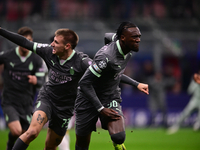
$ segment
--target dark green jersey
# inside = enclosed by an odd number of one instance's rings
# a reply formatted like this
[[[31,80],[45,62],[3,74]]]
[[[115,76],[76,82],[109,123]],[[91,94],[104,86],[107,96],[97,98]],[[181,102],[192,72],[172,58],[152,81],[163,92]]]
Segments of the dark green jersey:
[[[94,105],[97,109],[101,108],[102,104],[100,103],[103,103],[107,100],[114,99],[112,100],[116,99],[120,100],[121,99],[120,95],[121,95],[119,84],[122,75],[128,62],[132,55],[132,53],[131,52],[125,55],[123,53],[118,40],[115,42],[111,42],[110,44],[106,45],[99,50],[94,57],[92,65],[88,68],[86,72],[80,81],[80,89]]]
[[[44,85],[41,92],[46,93],[48,97],[50,97],[55,106],[60,107],[61,110],[64,107],[70,107],[74,106],[74,102],[76,97],[78,83],[85,71],[91,63],[93,61],[86,54],[73,50],[73,52],[69,58],[62,63],[61,64],[60,60],[57,55],[53,54],[52,52],[53,48],[49,45],[48,44],[44,44],[34,43],[34,52],[35,52],[42,57],[46,64],[48,68],[48,73],[49,81],[44,84]]]
[[[18,107],[23,107],[28,105],[32,105],[34,98],[36,86],[33,85],[28,82],[28,75],[36,75],[38,79],[39,78],[43,78],[44,76],[44,72],[42,59],[38,56],[30,51],[28,55],[25,57],[21,57],[19,54],[19,49],[18,51],[19,46],[15,49],[7,52],[1,52],[0,57],[0,64],[4,64],[4,70],[3,75],[4,83],[2,95],[2,104],[5,104],[14,105]]]

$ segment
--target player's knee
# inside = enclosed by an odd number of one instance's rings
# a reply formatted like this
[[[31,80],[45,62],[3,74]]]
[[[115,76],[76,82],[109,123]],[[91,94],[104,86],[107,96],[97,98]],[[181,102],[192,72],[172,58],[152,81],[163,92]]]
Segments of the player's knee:
[[[16,130],[18,129],[14,130],[11,130],[11,132],[12,136],[17,137],[18,137],[22,134],[22,130]]]
[[[32,141],[33,140],[38,136],[39,132],[37,129],[31,128],[33,129],[28,129],[25,133],[27,138],[31,140]]]
[[[121,144],[124,143],[126,135],[125,136],[125,131],[120,132],[115,134],[112,134],[111,137],[112,141],[117,144]]]

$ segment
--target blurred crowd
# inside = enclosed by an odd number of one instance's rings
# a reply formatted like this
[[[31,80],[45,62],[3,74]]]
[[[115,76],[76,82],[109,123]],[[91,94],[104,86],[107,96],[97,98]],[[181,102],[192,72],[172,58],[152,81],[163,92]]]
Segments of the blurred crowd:
[[[128,19],[134,17],[154,17],[159,19],[166,18],[200,18],[200,12],[199,8],[200,4],[200,1],[196,0],[175,0],[177,1],[171,0],[0,0],[0,17],[9,21],[14,21],[24,19],[57,19],[90,19],[94,18],[109,19],[117,19],[115,18],[124,19]]]

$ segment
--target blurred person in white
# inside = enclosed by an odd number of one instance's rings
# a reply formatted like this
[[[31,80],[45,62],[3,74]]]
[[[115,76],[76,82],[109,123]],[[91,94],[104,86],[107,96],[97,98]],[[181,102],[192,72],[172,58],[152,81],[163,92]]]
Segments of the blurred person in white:
[[[197,109],[198,110],[198,114],[197,119],[193,126],[193,128],[195,131],[199,130],[200,126],[200,74],[200,70],[199,73],[195,73],[188,87],[188,94],[192,95],[189,102],[188,103],[182,112],[181,112],[180,116],[172,126],[167,130],[167,134],[172,134],[176,133],[179,129],[181,125],[185,118],[187,118],[193,111]]]

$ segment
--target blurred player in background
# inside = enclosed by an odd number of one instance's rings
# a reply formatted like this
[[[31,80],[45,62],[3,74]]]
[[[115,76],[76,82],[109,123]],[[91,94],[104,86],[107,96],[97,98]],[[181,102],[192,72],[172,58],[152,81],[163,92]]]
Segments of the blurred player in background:
[[[42,87],[39,92],[34,112],[31,123],[27,131],[18,138],[13,147],[13,150],[23,150],[27,149],[28,145],[36,138],[45,124],[49,121],[47,135],[45,145],[45,150],[55,150],[62,140],[67,130],[70,119],[73,115],[75,99],[76,99],[78,82],[92,61],[86,54],[74,50],[78,42],[79,38],[77,34],[73,31],[69,29],[58,29],[55,33],[54,39],[51,45],[32,42],[17,34],[6,30],[1,28],[0,31],[0,35],[17,44],[33,51],[43,58],[47,66],[48,70],[48,81]]]
[[[123,113],[121,107],[120,103],[122,102],[120,89],[119,84],[120,81],[131,85],[136,87],[140,90],[147,94],[148,94],[148,84],[139,83],[136,81],[123,74],[126,66],[132,55],[132,52],[138,52],[141,33],[138,27],[132,23],[128,22],[123,22],[119,27],[116,34],[117,40],[118,41],[110,42],[104,41],[108,44],[103,47],[98,51],[94,57],[92,65],[88,68],[79,83],[80,87],[78,90],[78,93],[75,105],[76,131],[76,150],[88,150],[91,136],[92,132],[96,130],[96,123],[99,117],[101,122],[102,128],[108,130],[114,146],[115,150],[124,150],[126,149],[124,145],[125,137],[125,129]],[[116,36],[110,36],[114,38]]]
[[[151,76],[147,78],[147,82],[149,86],[149,91],[150,89],[151,93],[148,98],[148,104],[150,112],[150,125],[151,127],[155,127],[157,126],[156,123],[155,118],[156,120],[156,114],[160,111],[162,115],[162,120],[161,124],[163,127],[167,127],[167,111],[166,96],[166,92],[167,88],[171,87],[174,85],[175,81],[175,79],[171,77],[165,78],[167,77],[164,77],[161,71],[157,71],[156,73]]]
[[[173,125],[169,128],[167,132],[168,134],[172,134],[176,133],[179,129],[181,125],[181,124],[184,120],[186,118],[195,110],[198,110],[198,114],[196,122],[194,124],[193,129],[196,130],[194,131],[199,130],[200,126],[200,83],[198,83],[200,80],[199,80],[200,75],[196,73],[195,73],[188,87],[188,94],[192,95],[189,102],[180,115],[180,116]]]
[[[42,59],[38,56],[25,48],[19,46],[14,49],[10,51],[1,52],[0,57],[0,65],[4,65],[3,80],[4,82],[2,96],[2,107],[7,124],[10,131],[8,137],[7,150],[11,150],[17,138],[24,132],[28,129],[32,116],[34,97],[36,93],[36,89],[43,85],[44,77],[44,70],[43,66]],[[27,27],[23,27],[18,30],[18,34],[22,35],[27,39],[31,41],[33,40],[33,32],[31,28]]]

